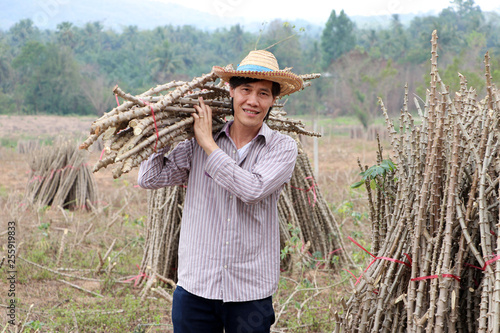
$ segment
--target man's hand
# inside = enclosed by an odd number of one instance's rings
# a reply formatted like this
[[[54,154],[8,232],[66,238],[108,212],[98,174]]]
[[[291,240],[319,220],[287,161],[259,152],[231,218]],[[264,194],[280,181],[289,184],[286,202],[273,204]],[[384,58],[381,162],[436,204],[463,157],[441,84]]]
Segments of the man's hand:
[[[194,131],[195,137],[199,145],[203,148],[205,152],[209,155],[215,150],[219,148],[215,142],[213,138],[212,129],[212,111],[210,107],[205,104],[202,97],[199,97],[200,104],[194,106],[197,112],[192,114],[192,116],[194,119]]]

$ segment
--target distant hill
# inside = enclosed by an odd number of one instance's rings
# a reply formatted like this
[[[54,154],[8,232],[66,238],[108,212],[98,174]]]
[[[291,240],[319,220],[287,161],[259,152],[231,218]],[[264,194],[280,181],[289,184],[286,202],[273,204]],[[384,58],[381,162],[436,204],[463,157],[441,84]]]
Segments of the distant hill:
[[[376,29],[387,28],[392,20],[393,20],[392,15],[388,15],[366,16],[355,16],[349,17],[356,25],[359,29]],[[403,26],[408,26],[415,17],[420,16],[425,16],[436,15],[439,13],[430,12],[423,14],[399,14],[399,20]]]
[[[66,0],[36,1],[30,0],[6,0],[13,4],[7,6],[1,5],[0,16],[0,28],[4,30],[8,29],[15,23],[22,19],[31,18],[39,29],[55,29],[60,22],[68,21],[80,26],[88,22],[99,21],[106,27],[118,30],[129,25],[136,25],[141,29],[149,29],[159,26],[172,24],[173,26],[198,23],[204,29],[213,29],[227,24],[204,13],[174,4],[169,4],[148,0],[139,1],[133,0],[88,0],[84,1]]]
[[[170,25],[176,26],[191,25],[203,30],[212,31],[216,29],[225,28],[239,24],[248,32],[258,32],[264,21],[257,21],[242,17],[223,18],[219,16],[188,8],[181,5],[169,4],[153,0],[88,0],[84,1],[66,0],[0,0],[0,30],[7,30],[22,19],[30,18],[39,29],[47,29],[54,30],[59,23],[66,21],[78,26],[82,26],[89,22],[99,21],[107,28],[119,31],[126,26],[135,25],[140,29],[151,29],[159,26]],[[379,15],[375,16],[353,16],[349,18],[361,29],[370,28],[374,29],[386,28],[392,19],[391,15]],[[319,36],[326,22],[309,22],[305,20],[295,20],[291,22],[299,28],[305,28],[305,33],[314,36]],[[402,24],[406,27],[417,14],[400,14],[399,17]],[[429,12],[417,16],[436,15],[439,13]]]
[[[30,18],[39,29],[47,29],[54,30],[59,23],[67,21],[80,27],[89,22],[99,21],[107,28],[119,31],[126,26],[135,25],[140,29],[151,29],[158,26],[171,25],[175,26],[192,25],[200,29],[210,31],[220,28],[228,28],[239,23],[248,31],[259,31],[263,22],[251,21],[244,17],[224,18],[188,8],[180,5],[164,3],[152,0],[88,0],[84,1],[66,0],[35,1],[30,0],[0,0],[0,30],[7,30],[22,19]],[[300,27],[304,27],[311,33],[317,33],[317,29],[322,29],[322,25],[315,25],[302,20],[298,20],[293,23]]]

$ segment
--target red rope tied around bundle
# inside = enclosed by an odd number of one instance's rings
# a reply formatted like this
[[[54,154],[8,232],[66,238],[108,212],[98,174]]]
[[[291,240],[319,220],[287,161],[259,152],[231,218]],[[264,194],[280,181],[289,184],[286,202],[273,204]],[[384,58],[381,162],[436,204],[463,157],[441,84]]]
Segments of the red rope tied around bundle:
[[[491,259],[485,262],[484,266],[482,267],[475,266],[467,263],[464,264],[464,266],[475,268],[480,270],[485,271],[487,266],[491,264],[496,261],[500,260],[500,255],[498,255]]]
[[[413,281],[418,281],[437,278],[440,276],[444,278],[452,278],[460,282],[461,278],[458,276],[451,274],[442,274],[440,275],[433,275],[421,277],[419,277],[411,279]],[[493,258],[485,262],[484,266],[483,267],[479,267],[471,264],[465,263],[464,266],[469,267],[475,268],[480,270],[485,271],[487,266],[491,264],[496,261],[500,260],[500,255],[498,255]]]
[[[57,169],[52,169],[49,177],[48,178],[50,180],[53,178],[55,173],[65,171],[63,170],[70,169],[77,169],[81,167],[82,166],[88,166],[88,164],[86,163],[82,163],[80,166],[76,167],[73,165],[67,165],[61,168]],[[30,181],[28,182],[39,181],[39,182],[48,177],[39,175],[34,175]]]
[[[137,285],[142,277],[146,279],[150,277],[146,275],[145,272],[140,273],[140,268],[137,264],[136,266],[137,266],[139,270],[139,274],[129,279],[122,281],[125,282],[129,282],[134,281],[134,286],[138,286]]]
[[[423,280],[439,278],[440,276],[444,278],[452,278],[460,282],[461,281],[461,277],[453,274],[441,274],[439,275],[433,275],[420,277],[412,278],[411,281],[419,281]],[[480,270],[485,271],[487,266],[491,264],[496,261],[500,260],[500,255],[498,255],[493,258],[485,262],[484,266],[483,267],[479,267],[471,264],[465,263],[464,266],[469,267],[475,268]]]
[[[309,176],[303,179],[306,179],[304,180],[311,179],[313,180],[313,183],[309,188],[305,189],[300,188],[292,186],[291,187],[298,190],[306,192],[306,194],[311,191],[312,191],[313,195],[313,202],[311,205],[311,201],[309,195],[307,195],[309,205],[313,207],[314,207],[317,200],[317,197],[315,188],[317,185],[314,181],[312,176]]]
[[[352,237],[348,236],[349,241],[350,240],[359,247],[367,253],[373,258],[374,258],[357,279],[355,275],[347,269],[343,269],[347,271],[355,278],[356,278],[356,281],[355,285],[358,283],[363,275],[370,267],[376,260],[385,260],[398,263],[401,264],[411,267],[412,263],[411,259],[409,255],[405,253],[403,254],[406,256],[409,261],[409,263],[403,262],[403,261],[392,258],[386,257],[378,257],[374,255],[367,250],[361,245],[352,238]]]
[[[157,149],[157,146],[159,138],[159,134],[157,124],[153,107],[150,103],[145,101],[141,99],[140,99],[144,104],[149,105],[151,110],[151,114],[153,119],[155,130],[156,138],[154,150],[156,153]]]

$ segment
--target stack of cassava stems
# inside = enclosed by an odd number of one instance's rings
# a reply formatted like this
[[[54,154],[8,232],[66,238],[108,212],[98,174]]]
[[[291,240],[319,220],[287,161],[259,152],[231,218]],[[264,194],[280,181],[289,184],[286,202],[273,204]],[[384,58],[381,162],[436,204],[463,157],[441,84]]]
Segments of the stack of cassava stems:
[[[440,78],[437,66],[437,35],[434,30],[432,37],[431,80],[423,112],[415,99],[419,115],[419,125],[412,117],[408,110],[407,92],[399,123],[399,132],[389,118],[381,101],[392,142],[393,160],[397,165],[396,171],[376,180],[377,188],[369,190],[368,195],[373,226],[372,261],[360,270],[352,295],[347,302],[342,302],[344,309],[339,317],[338,331],[353,332],[500,332],[500,242],[499,201],[500,157],[498,149],[500,137],[500,92],[492,83],[488,53],[485,57],[485,70],[487,94],[484,99],[479,99],[474,89],[467,87],[466,78],[459,74],[461,89],[452,95]],[[379,162],[384,158],[379,148]]]
[[[75,143],[71,141],[66,141],[58,140],[51,146],[42,146],[36,149],[29,151],[28,162],[31,170],[26,190],[26,196],[28,200],[38,207],[49,206],[59,206],[65,209],[84,209],[89,210],[97,204],[97,187],[94,178],[87,164],[87,153],[80,151]]]
[[[199,97],[203,97],[205,103],[211,107],[213,112],[214,131],[221,129],[226,120],[226,116],[231,115],[231,104],[228,86],[222,83],[214,84],[218,78],[213,72],[195,78],[189,82],[174,81],[153,88],[137,96],[125,93],[117,86],[112,90],[115,95],[122,98],[126,101],[92,123],[90,130],[90,136],[80,145],[80,149],[87,149],[101,136],[105,144],[101,158],[94,167],[94,172],[109,165],[115,165],[112,175],[116,178],[128,172],[150,156],[154,151],[192,137],[193,119],[190,115],[195,112],[194,105],[199,103]],[[287,118],[279,99],[271,113],[268,124],[271,128],[284,132],[315,136],[320,135],[305,130],[303,124],[299,121]],[[300,75],[305,83],[304,87],[310,86],[310,80],[318,78],[319,74]]]
[[[335,262],[345,267],[355,266],[350,256],[345,251],[344,240],[337,222],[332,212],[323,196],[311,166],[309,158],[299,141],[298,145],[299,151],[294,171],[290,182],[286,184],[278,202],[279,219],[281,224],[281,235],[282,245],[289,244],[291,240],[289,227],[294,228],[298,231],[299,243],[300,248],[295,248],[293,252],[302,251],[301,261],[309,267],[322,268],[333,268]],[[289,264],[295,264],[293,258]]]

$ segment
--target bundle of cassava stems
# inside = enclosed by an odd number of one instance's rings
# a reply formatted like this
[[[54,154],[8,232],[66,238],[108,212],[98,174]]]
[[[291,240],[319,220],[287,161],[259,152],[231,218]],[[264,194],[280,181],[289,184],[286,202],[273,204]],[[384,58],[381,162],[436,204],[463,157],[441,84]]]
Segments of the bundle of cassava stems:
[[[66,209],[81,209],[92,210],[97,203],[97,187],[93,175],[87,165],[87,153],[77,149],[72,141],[58,139],[52,146],[42,146],[28,151],[28,162],[31,170],[29,179],[26,189],[26,196],[29,201],[39,207],[49,206],[60,207]]]
[[[500,243],[499,202],[500,156],[499,152],[500,134],[500,92],[492,83],[489,54],[485,55],[486,97],[479,99],[475,90],[467,86],[466,78],[459,73],[461,88],[451,96],[448,88],[441,79],[437,67],[437,35],[435,30],[432,35],[431,79],[423,111],[416,99],[418,121],[408,112],[408,92],[400,117],[399,126],[393,124],[381,102],[390,134],[395,169],[365,178],[372,223],[372,245],[370,250],[364,249],[373,256],[353,282],[354,291],[349,300],[342,302],[344,309],[338,316],[337,331],[354,332],[500,332]],[[382,150],[379,149],[379,166],[383,163]],[[361,166],[363,172],[370,168]]]
[[[213,131],[219,131],[232,112],[228,86],[221,82],[214,84],[218,78],[213,72],[194,78],[191,82],[173,81],[150,89],[142,94],[136,96],[123,92],[117,85],[112,92],[126,101],[92,123],[90,130],[90,136],[80,145],[80,149],[87,149],[100,137],[104,142],[104,150],[101,158],[94,167],[94,172],[109,165],[114,164],[113,176],[116,178],[136,167],[158,149],[192,137],[193,119],[190,115],[195,112],[194,105],[199,103],[199,97],[203,97],[205,103],[211,107],[213,112]],[[306,130],[302,122],[285,117],[284,106],[279,99],[271,111],[268,124],[271,128],[284,132],[315,136],[320,135]],[[320,74],[300,75],[305,82],[304,88],[310,85],[310,80],[318,78]]]

